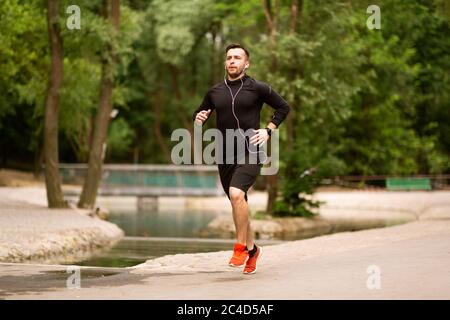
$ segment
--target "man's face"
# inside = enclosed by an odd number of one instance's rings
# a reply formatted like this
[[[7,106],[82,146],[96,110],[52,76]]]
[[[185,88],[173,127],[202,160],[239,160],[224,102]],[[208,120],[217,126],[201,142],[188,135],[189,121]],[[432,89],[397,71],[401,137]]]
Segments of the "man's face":
[[[228,51],[226,56],[225,67],[226,65],[226,70],[230,78],[235,78],[241,75],[242,70],[243,70],[247,63],[248,65],[249,63],[247,57],[244,50],[240,48],[234,48],[229,50]]]

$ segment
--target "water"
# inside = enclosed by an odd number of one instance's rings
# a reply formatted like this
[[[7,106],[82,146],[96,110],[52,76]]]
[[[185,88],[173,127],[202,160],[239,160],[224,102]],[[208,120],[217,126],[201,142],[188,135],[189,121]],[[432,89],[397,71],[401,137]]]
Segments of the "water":
[[[152,259],[166,255],[184,253],[192,253],[231,250],[233,246],[234,240],[182,238],[148,238],[126,237],[109,251],[103,254],[94,257],[88,260],[76,264],[86,266],[117,267],[124,267],[133,266],[144,262],[149,259]]]
[[[235,239],[198,238],[198,232],[205,227],[216,217],[221,214],[232,214],[222,212],[177,210],[179,211],[152,211],[118,212],[112,212],[108,220],[118,225],[125,233],[125,238],[108,251],[97,255],[88,260],[78,262],[77,264],[83,266],[116,267],[126,267],[136,265],[150,259],[172,254],[187,253],[209,252],[227,250],[232,250]],[[277,243],[281,241],[257,241],[262,245],[268,245]]]
[[[160,211],[146,211],[120,212],[112,213],[109,218],[109,221],[118,225],[121,229],[125,231],[126,236],[141,237],[189,237],[187,238],[197,237],[200,230],[204,228],[217,216],[223,214],[229,214],[231,213],[194,210],[176,210],[170,211],[166,210]]]

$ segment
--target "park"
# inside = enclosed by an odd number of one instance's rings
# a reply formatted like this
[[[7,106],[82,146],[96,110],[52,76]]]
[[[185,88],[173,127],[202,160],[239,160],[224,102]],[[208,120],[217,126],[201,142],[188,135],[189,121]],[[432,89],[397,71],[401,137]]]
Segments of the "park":
[[[270,315],[278,306],[256,300],[450,300],[450,79],[447,74],[450,67],[450,4],[444,0],[380,0],[370,4],[362,0],[231,0],[78,0],[9,0],[0,2],[0,243],[0,300],[181,300],[173,314],[212,317],[219,315]],[[218,308],[181,301],[194,300],[241,300]],[[229,140],[236,144],[245,161],[237,162]],[[268,161],[262,163],[253,153],[264,152]]]

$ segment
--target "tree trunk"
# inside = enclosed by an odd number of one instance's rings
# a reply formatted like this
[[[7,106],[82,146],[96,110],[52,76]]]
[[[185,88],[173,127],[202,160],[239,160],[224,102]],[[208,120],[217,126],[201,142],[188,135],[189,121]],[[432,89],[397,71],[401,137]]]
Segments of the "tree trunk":
[[[139,162],[139,149],[136,145],[133,149],[133,162],[134,164],[138,164]]]
[[[177,113],[178,117],[180,120],[183,127],[189,131],[191,139],[191,159],[195,158],[194,157],[194,148],[193,150],[194,142],[194,125],[190,117],[190,114],[185,110],[180,89],[179,80],[179,71],[176,67],[171,65],[170,68],[172,78],[173,90],[175,97],[179,104],[180,108],[180,112]],[[189,114],[189,117],[185,116]]]
[[[279,1],[275,0],[273,9],[271,0],[262,0],[262,3],[267,26],[268,33],[270,40],[270,49],[272,57],[271,66],[273,72],[276,72],[277,66],[277,62],[276,58],[274,54],[276,47],[277,22],[277,18],[279,10]],[[273,212],[274,205],[277,199],[278,193],[278,175],[269,175],[267,178],[266,186],[268,194],[268,197],[266,209],[267,214],[272,214]]]
[[[210,82],[210,86],[212,86],[216,84],[223,75],[224,70],[224,66],[220,59],[219,61],[220,56],[218,50],[217,41],[219,38],[218,34],[220,30],[221,26],[219,22],[215,23],[214,22],[211,26],[212,43],[211,50],[211,65]],[[220,69],[219,67],[222,63],[222,67]]]
[[[62,40],[58,23],[58,9],[59,5],[58,0],[47,0],[47,16],[49,40],[51,49],[51,67],[49,77],[49,81],[45,105],[44,136],[45,179],[48,204],[49,208],[63,208],[68,206],[64,200],[59,172],[58,147],[58,128],[59,106],[59,91],[62,84],[63,74],[63,49]]]
[[[113,45],[109,45],[108,49],[111,59],[105,59],[102,63],[102,75],[100,91],[100,99],[95,121],[95,126],[93,129],[93,137],[89,157],[88,168],[82,192],[79,200],[78,207],[83,208],[92,208],[95,206],[98,189],[100,183],[102,171],[102,166],[106,149],[106,140],[112,109],[112,97],[114,78],[114,71],[117,60],[117,57]],[[116,31],[114,37],[116,38],[119,31],[120,5],[120,0],[104,0],[102,9],[103,15],[106,19],[110,17],[113,26]],[[110,12],[109,11],[109,3],[111,3]]]
[[[300,103],[295,97],[291,104],[291,111],[289,115],[286,120],[287,136],[287,146],[290,152],[292,152],[294,148],[295,135],[294,126],[295,120],[294,120],[296,116],[295,111],[298,107]],[[303,0],[297,1],[299,0],[292,0],[290,12],[291,16],[290,27],[290,33],[293,34],[297,33],[298,19],[299,15],[297,14],[302,11],[303,5]],[[295,78],[296,71],[292,69],[291,73],[292,78]]]
[[[271,66],[273,71],[277,69],[277,61],[274,55],[274,51],[276,50],[277,34],[278,19],[279,5],[279,1],[277,0],[274,1],[274,8],[272,8],[272,0],[262,0],[263,9],[266,20],[266,22],[270,44],[269,50],[271,51],[272,57]]]
[[[193,135],[193,124],[191,120],[190,116],[185,116],[188,114],[185,109],[183,103],[180,87],[179,82],[179,71],[177,67],[171,65],[170,68],[172,79],[173,88],[173,92],[177,101],[179,102],[180,108],[180,112],[177,112],[179,118],[183,126],[190,131],[192,137]]]

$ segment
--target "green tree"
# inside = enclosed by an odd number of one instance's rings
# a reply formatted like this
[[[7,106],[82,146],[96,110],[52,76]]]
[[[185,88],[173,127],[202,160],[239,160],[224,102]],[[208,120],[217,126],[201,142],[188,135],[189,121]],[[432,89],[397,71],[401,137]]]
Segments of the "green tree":
[[[106,149],[105,143],[107,136],[112,110],[112,101],[115,73],[115,69],[117,62],[117,47],[116,40],[118,36],[120,23],[120,0],[103,0],[102,15],[105,20],[110,20],[112,25],[111,33],[112,37],[111,41],[107,46],[106,53],[102,58],[102,76],[100,88],[100,97],[93,130],[93,135],[90,147],[88,166],[82,190],[78,204],[79,208],[93,208],[95,204],[99,185],[101,180],[102,166]]]
[[[45,105],[44,145],[45,173],[46,191],[49,208],[60,208],[67,207],[62,191],[59,170],[58,125],[59,119],[59,92],[63,79],[63,47],[58,20],[59,1],[55,0],[47,0],[47,14],[49,41],[51,48],[51,67]]]

